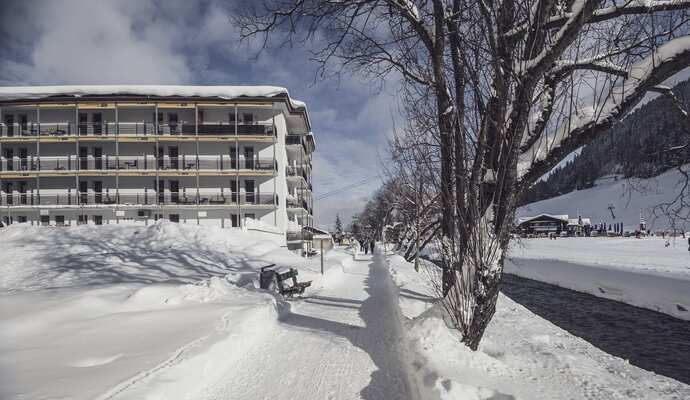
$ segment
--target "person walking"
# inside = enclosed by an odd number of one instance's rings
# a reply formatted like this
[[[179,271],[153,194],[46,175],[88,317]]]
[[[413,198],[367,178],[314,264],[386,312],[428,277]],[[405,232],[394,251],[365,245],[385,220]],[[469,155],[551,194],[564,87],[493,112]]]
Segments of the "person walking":
[[[363,241],[361,237],[358,241],[359,241],[360,247],[360,251],[363,252],[364,250],[364,239]]]
[[[690,236],[688,239],[688,251],[690,251]]]
[[[364,245],[364,250],[365,254],[368,254],[369,247],[369,243],[366,241],[364,241],[363,247]]]
[[[372,255],[374,253],[375,241],[372,239],[370,242],[370,247]]]

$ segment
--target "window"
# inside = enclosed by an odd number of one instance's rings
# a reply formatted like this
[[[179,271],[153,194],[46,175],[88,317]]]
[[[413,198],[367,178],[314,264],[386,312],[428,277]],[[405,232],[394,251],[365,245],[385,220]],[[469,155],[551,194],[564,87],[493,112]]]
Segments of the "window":
[[[100,215],[94,215],[93,218],[95,225],[103,225],[103,217]]]
[[[20,125],[21,133],[24,135],[28,134],[28,116],[25,114],[19,114]]]
[[[102,121],[102,113],[93,113],[92,115],[93,133],[96,134],[101,134],[103,133],[102,126],[103,128]]]
[[[169,214],[169,220],[172,222],[179,223],[179,214]]]
[[[55,218],[55,222],[57,226],[64,226],[65,224],[65,219],[64,215],[56,215]]]
[[[87,216],[85,215],[78,215],[78,220],[77,224],[80,225],[86,224],[87,218]]]
[[[7,136],[10,137],[14,136],[14,115],[12,114],[7,114],[9,115],[5,115],[5,123],[7,126]]]
[[[255,189],[254,180],[246,180],[244,181],[246,196],[246,203],[250,204],[254,204],[256,199],[255,194]]]
[[[48,226],[50,223],[50,219],[49,215],[41,215],[40,217],[40,221],[41,225],[46,226]]]
[[[231,223],[231,227],[238,227],[238,215],[236,214],[230,214]]]
[[[254,147],[252,146],[244,146],[245,166],[246,169],[250,169],[251,170],[255,169],[254,156]]]
[[[245,213],[245,219],[255,219],[255,214],[253,213]]]
[[[83,135],[87,134],[88,130],[88,114],[86,113],[78,113],[78,133],[79,135]]]
[[[247,125],[250,125],[254,123],[254,117],[252,113],[243,113],[243,123]]]
[[[233,111],[232,113],[229,113],[229,123],[230,125],[234,125],[236,122],[236,115]]]
[[[27,220],[27,216],[18,216],[17,218],[19,223],[25,223],[29,220]]]

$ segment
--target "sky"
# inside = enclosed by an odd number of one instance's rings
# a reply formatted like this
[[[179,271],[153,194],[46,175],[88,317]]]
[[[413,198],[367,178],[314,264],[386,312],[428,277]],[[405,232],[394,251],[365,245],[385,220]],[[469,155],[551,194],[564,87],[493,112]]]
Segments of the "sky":
[[[258,54],[258,44],[238,45],[238,32],[229,18],[237,11],[236,0],[59,0],[3,0],[3,12],[0,19],[0,86],[79,84],[269,85],[286,87],[292,97],[307,102],[317,145],[313,160],[313,179],[314,195],[319,196],[378,175],[380,163],[385,154],[386,136],[391,134],[398,107],[395,101],[396,85],[385,81],[382,87],[360,77],[345,75],[335,79],[317,79],[315,62],[309,60],[309,47],[280,47],[281,37],[272,38],[269,49]],[[354,213],[361,211],[371,193],[381,185],[381,180],[376,179],[314,203],[315,226],[331,229],[337,212],[346,225]]]

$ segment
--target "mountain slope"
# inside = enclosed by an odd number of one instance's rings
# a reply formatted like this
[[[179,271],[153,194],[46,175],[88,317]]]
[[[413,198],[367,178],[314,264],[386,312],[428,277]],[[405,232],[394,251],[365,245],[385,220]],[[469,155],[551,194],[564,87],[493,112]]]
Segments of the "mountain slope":
[[[672,169],[655,178],[628,180],[622,179],[616,176],[608,176],[597,181],[597,185],[591,188],[583,190],[577,190],[557,197],[528,204],[518,209],[516,217],[534,216],[541,213],[556,214],[567,214],[574,218],[579,212],[582,217],[589,218],[594,225],[602,221],[608,224],[619,222],[624,224],[625,229],[634,230],[639,226],[640,213],[647,223],[647,228],[657,230],[668,229],[672,226],[674,221],[668,216],[663,213],[659,206],[673,201],[682,195],[686,200],[690,197],[689,189],[678,184],[685,179],[681,172],[676,169]],[[686,220],[690,217],[690,208],[684,208],[672,207],[680,216],[684,216]],[[690,223],[677,220],[674,227],[690,231]],[[681,168],[687,172],[690,168],[690,164]],[[632,185],[638,188],[644,190],[633,190]],[[613,207],[613,217],[609,205]]]

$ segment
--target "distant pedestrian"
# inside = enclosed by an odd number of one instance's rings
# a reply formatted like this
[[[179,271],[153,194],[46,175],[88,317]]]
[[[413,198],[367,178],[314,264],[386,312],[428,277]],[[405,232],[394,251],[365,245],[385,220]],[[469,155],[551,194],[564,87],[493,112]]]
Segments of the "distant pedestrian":
[[[688,239],[688,251],[690,251],[690,236]]]
[[[369,247],[369,243],[366,241],[364,241],[363,247],[364,245],[364,250],[365,254],[368,254]]]
[[[370,241],[370,247],[372,255],[374,253],[375,241],[373,240]]]
[[[360,251],[363,252],[364,250],[364,241],[360,238],[358,241],[360,245]]]

